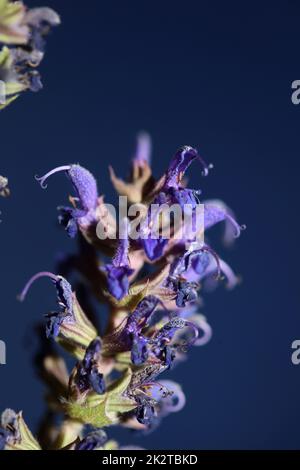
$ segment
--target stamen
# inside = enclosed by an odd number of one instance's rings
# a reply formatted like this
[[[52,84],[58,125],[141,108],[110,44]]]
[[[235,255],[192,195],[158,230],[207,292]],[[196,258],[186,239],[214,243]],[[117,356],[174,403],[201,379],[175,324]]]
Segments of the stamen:
[[[21,293],[17,297],[19,301],[23,302],[30,288],[34,282],[38,279],[42,277],[47,277],[51,278],[54,282],[57,282],[59,280],[60,276],[58,276],[50,272],[39,272],[30,278],[28,282],[26,284]]]
[[[64,171],[68,171],[71,169],[71,165],[64,165],[55,168],[44,175],[45,176],[40,177],[36,175],[35,174],[35,179],[39,182],[43,190],[47,188],[47,184],[45,184],[45,181],[51,176],[56,173]]]

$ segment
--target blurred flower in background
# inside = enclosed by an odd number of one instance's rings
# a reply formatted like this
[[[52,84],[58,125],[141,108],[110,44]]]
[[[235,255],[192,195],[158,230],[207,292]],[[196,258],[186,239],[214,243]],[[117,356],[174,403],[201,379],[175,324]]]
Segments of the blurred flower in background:
[[[60,24],[60,19],[57,13],[51,9],[45,7],[29,9],[20,1],[12,2],[8,0],[0,0],[0,42],[6,44],[0,52],[0,80],[5,84],[5,92],[6,98],[5,102],[0,104],[0,109],[2,109],[17,98],[20,93],[28,89],[35,92],[40,90],[42,87],[41,77],[37,69],[39,65],[44,57],[46,41],[46,37],[50,32],[52,27]]]

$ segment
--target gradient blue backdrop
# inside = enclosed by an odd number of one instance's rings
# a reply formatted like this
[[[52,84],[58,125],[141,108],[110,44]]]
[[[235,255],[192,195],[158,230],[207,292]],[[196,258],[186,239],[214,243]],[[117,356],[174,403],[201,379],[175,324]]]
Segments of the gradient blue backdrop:
[[[291,103],[291,81],[300,78],[299,45],[300,6],[297,1],[234,2],[210,1],[188,2],[147,2],[46,0],[47,4],[60,12],[63,23],[49,38],[46,58],[42,66],[44,89],[40,94],[26,94],[0,115],[1,151],[1,172],[10,178],[12,198],[1,201],[2,223],[0,228],[1,292],[1,315],[0,338],[7,342],[7,366],[0,366],[0,408],[11,407],[24,410],[25,419],[35,427],[43,409],[43,388],[31,368],[34,339],[31,325],[56,304],[52,286],[42,280],[31,292],[26,303],[20,306],[15,297],[28,277],[37,271],[55,269],[55,258],[59,252],[73,252],[77,247],[56,224],[56,206],[66,201],[71,187],[62,175],[50,181],[48,190],[43,192],[32,177],[63,163],[79,162],[91,170],[98,179],[100,191],[112,197],[107,166],[112,163],[118,174],[126,174],[137,131],[144,128],[152,134],[154,144],[153,173],[160,175],[176,149],[183,144],[195,145],[207,160],[214,163],[216,169],[204,180],[196,163],[190,172],[192,187],[202,188],[205,197],[221,197],[234,208],[240,222],[248,226],[233,250],[223,255],[243,277],[243,284],[230,294],[221,287],[212,295],[206,295],[203,311],[214,329],[213,339],[205,348],[193,348],[187,363],[172,372],[172,377],[182,383],[188,400],[185,410],[166,419],[158,430],[145,437],[138,438],[127,430],[112,430],[110,436],[117,436],[122,444],[135,443],[147,448],[252,448],[300,448],[300,366],[293,366],[290,358],[292,340],[300,338],[298,220],[299,194],[300,108]],[[31,7],[44,2],[28,0]]]

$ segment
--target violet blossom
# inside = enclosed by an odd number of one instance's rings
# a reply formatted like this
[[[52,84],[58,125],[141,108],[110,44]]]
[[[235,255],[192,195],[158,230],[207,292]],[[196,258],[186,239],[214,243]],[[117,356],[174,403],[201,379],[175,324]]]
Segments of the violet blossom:
[[[110,169],[113,184],[120,194],[131,194],[133,200],[143,203],[147,209],[146,215],[138,227],[138,239],[131,239],[132,219],[126,217],[114,228],[119,240],[111,240],[108,236],[99,242],[93,233],[101,217],[100,213],[103,208],[103,198],[99,197],[95,177],[78,163],[60,166],[37,178],[43,189],[50,176],[63,171],[70,180],[76,195],[70,197],[71,206],[60,208],[59,220],[71,237],[80,232],[80,254],[74,257],[76,274],[80,274],[79,286],[82,282],[100,303],[108,306],[108,322],[99,330],[88,308],[85,313],[68,281],[62,276],[42,271],[30,279],[19,297],[23,301],[34,281],[42,277],[51,278],[57,290],[58,311],[47,313],[46,333],[77,361],[70,373],[59,356],[46,355],[43,365],[48,386],[55,380],[61,391],[60,399],[52,399],[56,392],[51,389],[49,407],[65,417],[57,430],[59,439],[49,442],[49,446],[70,450],[102,450],[111,445],[101,429],[118,424],[144,433],[155,429],[168,414],[181,411],[187,400],[179,384],[160,378],[176,364],[180,364],[192,346],[205,346],[213,334],[207,319],[199,312],[203,286],[214,287],[224,276],[230,289],[237,284],[238,278],[230,267],[207,242],[206,231],[221,222],[225,223],[228,236],[239,236],[242,228],[226,206],[217,201],[204,201],[204,236],[202,244],[197,243],[196,235],[187,229],[178,240],[175,236],[175,230],[171,230],[169,237],[161,233],[153,238],[152,225],[160,216],[161,207],[175,204],[192,215],[192,221],[197,217],[201,191],[188,188],[183,177],[191,163],[199,160],[205,177],[210,167],[199,156],[195,148],[184,146],[176,153],[163,176],[155,182],[150,167],[150,140],[142,134],[132,164],[132,178],[127,182],[120,181]],[[0,447],[7,448],[11,445],[27,448],[28,444],[17,439],[4,424],[0,430]],[[32,438],[29,444],[40,448],[39,443]],[[70,265],[67,276],[74,274]],[[95,429],[87,433],[87,426]]]
[[[0,7],[0,42],[10,46],[4,46],[0,52],[0,80],[4,82],[5,86],[6,98],[5,103],[0,105],[0,109],[4,108],[18,97],[19,93],[28,89],[34,92],[38,91],[43,87],[40,75],[37,69],[44,57],[46,40],[46,36],[51,32],[51,28],[60,24],[60,16],[53,10],[46,7],[27,9],[22,1],[14,2],[7,0],[2,0]]]
[[[73,164],[71,165],[64,165],[56,168],[50,171],[41,177],[36,176],[36,179],[40,184],[43,189],[47,188],[46,180],[51,176],[57,173],[62,172],[66,173],[70,180],[76,193],[76,196],[70,199],[74,207],[68,207],[62,206],[57,209],[60,210],[59,221],[65,228],[70,237],[74,237],[77,233],[79,227],[87,227],[96,219],[95,212],[98,200],[98,194],[96,181],[92,174],[87,170],[79,165]]]

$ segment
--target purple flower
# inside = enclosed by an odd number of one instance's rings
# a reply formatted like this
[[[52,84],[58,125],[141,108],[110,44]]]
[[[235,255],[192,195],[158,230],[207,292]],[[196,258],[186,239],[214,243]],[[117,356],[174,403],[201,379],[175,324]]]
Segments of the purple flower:
[[[107,355],[115,353],[127,351],[131,351],[132,363],[140,364],[147,359],[147,338],[142,336],[142,332],[147,326],[159,302],[159,299],[153,296],[146,296],[138,305],[135,310],[131,313],[115,331],[104,337],[104,349]]]
[[[157,358],[159,358],[164,365],[169,368],[175,358],[176,352],[177,349],[181,349],[183,345],[179,343],[173,344],[172,341],[178,331],[187,328],[191,329],[193,333],[192,337],[189,341],[184,343],[185,348],[189,345],[193,344],[198,337],[198,328],[191,322],[178,316],[174,316],[171,320],[164,325],[153,337],[150,342],[153,354],[155,354]]]
[[[165,187],[173,187],[177,189],[180,185],[183,177],[186,171],[190,165],[195,159],[199,160],[203,167],[203,174],[205,177],[208,173],[210,168],[212,168],[212,165],[207,165],[201,158],[198,154],[197,150],[189,146],[184,146],[178,150],[173,158],[170,163],[165,177]]]
[[[239,225],[235,220],[231,214],[219,206],[214,205],[210,204],[204,204],[204,226],[205,230],[210,228],[218,223],[222,221],[227,221],[231,223],[235,230],[235,238],[239,237],[241,230],[243,230],[247,227],[244,225]]]
[[[78,388],[80,393],[83,393],[92,390],[96,393],[102,395],[105,391],[105,384],[103,374],[99,372],[98,367],[99,362],[101,358],[101,341],[99,337],[96,337],[90,344],[87,349],[83,360],[78,364],[77,368],[77,372],[75,382]]]
[[[159,233],[159,228],[156,224],[163,204],[168,204],[167,196],[164,192],[160,192],[153,200],[151,205],[148,210],[145,220],[142,222],[140,231],[141,239],[141,244],[147,256],[151,261],[160,258],[163,254],[164,249],[168,243],[168,239],[163,237]]]
[[[213,258],[217,267],[209,272],[216,274],[216,279],[221,279],[221,271],[220,260],[217,254],[208,246],[204,245],[201,249],[191,249],[186,251],[175,259],[171,266],[169,275],[164,284],[169,289],[173,291],[177,307],[181,308],[186,306],[187,303],[191,303],[196,301],[198,296],[196,291],[200,288],[198,282],[206,275],[211,262],[211,258]]]
[[[130,268],[128,255],[129,251],[129,241],[128,236],[129,224],[127,219],[124,219],[121,224],[119,236],[119,244],[115,255],[111,263],[104,265],[103,270],[107,276],[107,280],[108,290],[110,294],[118,300],[121,300],[124,296],[128,294],[129,286],[129,278],[134,272],[134,270]]]
[[[150,142],[147,136],[141,135],[138,140],[138,147],[132,162],[132,175],[128,183],[117,178],[111,169],[111,178],[119,194],[127,194],[129,202],[145,203],[146,215],[137,227],[125,217],[117,229],[116,222],[102,220],[105,210],[103,198],[99,198],[95,179],[90,172],[78,165],[66,165],[58,167],[38,179],[43,189],[49,176],[61,172],[66,173],[75,190],[75,197],[70,198],[70,207],[61,208],[60,220],[72,237],[79,231],[85,236],[80,237],[80,256],[73,258],[73,266],[87,280],[100,301],[107,301],[111,310],[106,332],[101,340],[96,329],[82,310],[69,283],[61,276],[46,272],[37,273],[26,285],[21,295],[23,300],[34,281],[43,276],[50,277],[56,286],[59,311],[47,315],[47,336],[58,337],[57,342],[78,359],[68,380],[67,373],[50,356],[45,368],[55,379],[62,375],[63,379],[60,396],[64,397],[63,407],[56,399],[59,409],[66,412],[68,423],[63,423],[61,435],[67,431],[78,432],[77,425],[91,424],[98,427],[117,423],[147,432],[155,428],[163,416],[183,409],[185,397],[179,385],[160,381],[160,375],[182,360],[189,346],[206,344],[213,333],[205,318],[195,310],[199,307],[198,292],[200,286],[214,286],[223,272],[230,288],[236,283],[237,278],[230,268],[200,236],[203,231],[222,221],[238,236],[242,227],[235,220],[230,210],[218,202],[204,202],[204,213],[198,211],[200,191],[185,187],[184,175],[193,161],[199,160],[203,167],[203,175],[207,175],[209,168],[201,159],[195,149],[185,146],[176,153],[163,177],[155,183],[149,166]],[[95,430],[71,442],[66,448],[78,450],[94,450],[102,448],[107,438],[101,431]],[[112,242],[109,236],[96,240],[92,230],[98,221],[103,222],[104,233],[118,235],[118,242]],[[39,21],[36,36],[31,38],[37,48],[43,49],[43,35],[39,30]],[[5,427],[0,432],[0,448],[6,446],[10,430]],[[178,221],[177,216],[182,214],[191,216],[192,227],[177,227],[179,221],[186,222],[186,216]],[[204,227],[195,228],[204,216]],[[103,255],[99,268],[98,247]],[[111,253],[113,248],[116,252],[108,259],[103,257]],[[136,227],[139,231],[137,240],[133,233]],[[185,230],[178,240],[180,228]],[[165,233],[165,228],[170,228],[170,234]],[[143,267],[143,263],[148,260],[148,266]],[[85,306],[91,312],[88,301]]]
[[[107,440],[107,436],[105,432],[103,430],[99,429],[88,434],[77,444],[76,445],[74,450],[96,450],[100,448],[104,445]]]
[[[147,365],[133,373],[132,379],[127,392],[128,396],[134,399],[138,405],[134,412],[135,416],[140,423],[150,427],[156,416],[155,405],[157,402],[157,396],[153,394],[156,384],[155,380],[159,374],[166,370],[166,366],[159,364],[150,364],[152,365]]]
[[[145,252],[148,258],[152,261],[161,258],[163,254],[164,250],[168,243],[168,239],[161,237],[155,238],[154,239],[152,235],[147,236],[147,238],[144,238],[142,242]]]
[[[204,281],[204,287],[208,290],[213,291],[217,286],[217,280],[226,278],[226,283],[225,285],[227,289],[232,290],[240,281],[239,277],[235,274],[229,265],[223,260],[219,258],[219,268],[221,276],[216,275],[216,268],[215,263],[211,260],[207,269],[205,273],[199,277],[199,280]]]
[[[158,426],[163,418],[171,413],[175,413],[182,410],[186,403],[186,398],[179,384],[170,380],[160,380],[159,383],[153,383],[151,387],[151,395],[152,399],[156,401],[154,408],[155,417],[151,420],[148,426],[152,430]]]
[[[205,245],[202,249],[193,251],[187,251],[173,262],[170,271],[170,276],[165,285],[172,287],[172,281],[174,290],[174,278],[176,279],[182,277],[191,283],[199,282],[205,279],[207,281],[206,286],[210,285],[210,290],[223,278],[222,275],[224,275],[227,281],[226,287],[229,289],[233,289],[238,284],[239,280],[228,264],[217,255],[209,246]]]
[[[163,191],[170,196],[171,204],[179,204],[183,210],[187,204],[194,210],[199,202],[198,196],[202,192],[199,190],[195,190],[184,187],[182,183],[183,176],[190,165],[194,160],[199,160],[203,167],[203,174],[204,176],[208,175],[209,170],[212,166],[205,163],[198,154],[197,150],[189,146],[185,146],[177,151],[170,164],[166,173],[163,187]]]
[[[155,227],[163,205],[171,206],[176,203],[185,211],[192,211],[192,223],[195,217],[195,210],[199,202],[198,197],[201,191],[185,188],[182,184],[182,179],[187,169],[192,162],[197,159],[201,162],[204,168],[203,174],[207,175],[210,167],[199,156],[196,150],[191,147],[185,146],[178,151],[173,158],[165,174],[160,191],[153,200],[141,228],[141,242],[147,256],[152,261],[158,259],[163,255],[164,250],[168,243],[168,238],[153,232],[153,226]]]
[[[168,368],[164,365],[158,364],[150,364],[134,372],[127,394],[135,400],[138,405],[134,413],[137,421],[144,425],[149,429],[153,428],[156,424],[159,424],[158,414],[160,413],[160,403],[163,398],[165,398],[174,393],[172,389],[170,389],[159,382],[154,381],[158,376]],[[180,398],[182,402],[182,397],[180,397]]]
[[[25,286],[19,297],[20,302],[24,300],[32,284],[38,279],[42,277],[47,277],[51,279],[54,283],[57,291],[57,295],[58,303],[61,308],[60,312],[51,313],[47,315],[48,320],[46,327],[46,336],[55,338],[59,334],[62,323],[66,321],[74,321],[73,304],[73,295],[71,286],[66,279],[61,276],[54,274],[50,272],[39,272],[30,279]]]
[[[175,357],[176,349],[181,347],[181,345],[172,343],[173,338],[178,330],[188,327],[191,328],[194,334],[191,343],[198,337],[198,329],[190,322],[177,316],[170,319],[164,326],[159,329],[152,331],[150,336],[147,331],[150,327],[152,317],[159,303],[159,299],[153,296],[146,296],[138,305],[135,311],[127,317],[116,331],[104,338],[104,349],[107,355],[115,353],[129,351],[131,352],[131,360],[134,365],[140,365],[145,363],[152,358],[159,361],[165,367],[170,367]]]
[[[127,266],[116,266],[113,264],[107,264],[104,269],[107,275],[108,289],[111,295],[117,299],[117,300],[121,300],[124,296],[128,294],[129,286],[129,276],[133,274],[134,270],[133,270]]]
[[[131,360],[133,364],[138,365],[143,364],[148,358],[148,343],[147,339],[142,336],[136,335],[133,334],[132,340],[131,355]]]
[[[199,287],[196,283],[192,283],[187,281],[181,280],[176,280],[173,284],[173,288],[176,292],[176,305],[181,308],[186,306],[186,304],[192,302],[196,301],[198,296],[197,291]]]
[[[143,298],[139,303],[133,313],[129,314],[126,324],[127,330],[131,333],[136,333],[141,331],[149,325],[152,316],[155,310],[160,302],[158,298],[154,296],[150,295]]]
[[[202,275],[206,272],[210,262],[210,254],[214,256],[219,269],[219,258],[216,254],[211,248],[206,245],[199,249],[193,250],[193,249],[185,251],[184,253],[176,258],[172,264],[170,270],[170,278],[177,278],[184,275],[191,269],[197,274]]]
[[[154,410],[154,414],[151,420],[148,421],[147,428],[146,432],[152,431],[156,429],[160,424],[163,418],[172,413],[181,411],[184,406],[185,406],[186,400],[185,396],[179,384],[169,380],[163,380],[158,383],[154,383],[151,387],[151,395],[156,401],[155,405],[153,406]]]
[[[74,207],[59,207],[60,212],[59,221],[66,229],[70,237],[74,237],[76,234],[79,226],[84,228],[89,226],[96,219],[95,212],[98,201],[98,197],[97,184],[95,179],[89,171],[77,164],[70,165],[66,165],[55,168],[43,176],[41,177],[35,177],[43,189],[47,188],[46,181],[50,176],[59,172],[65,172],[70,179],[76,193],[76,197],[71,198]]]
[[[136,418],[138,422],[147,426],[151,425],[152,422],[155,417],[155,409],[153,405],[146,400],[140,400],[140,403],[136,410]]]

